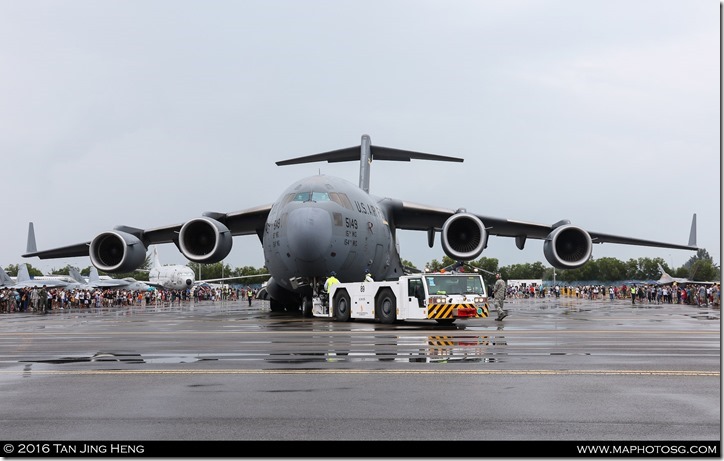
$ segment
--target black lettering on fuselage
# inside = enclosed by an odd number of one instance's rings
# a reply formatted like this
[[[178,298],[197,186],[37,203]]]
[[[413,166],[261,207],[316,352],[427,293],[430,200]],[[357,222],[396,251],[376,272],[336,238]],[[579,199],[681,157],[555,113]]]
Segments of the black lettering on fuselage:
[[[377,205],[372,204],[368,204],[361,202],[355,200],[354,202],[356,207],[359,212],[364,214],[371,215],[375,217],[379,217],[382,216],[382,212]]]

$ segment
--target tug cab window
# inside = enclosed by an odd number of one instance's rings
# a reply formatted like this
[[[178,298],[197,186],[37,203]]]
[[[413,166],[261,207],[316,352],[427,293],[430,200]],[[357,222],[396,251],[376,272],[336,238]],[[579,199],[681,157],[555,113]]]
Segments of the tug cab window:
[[[408,280],[408,296],[413,296],[417,299],[419,307],[424,307],[424,303],[425,297],[421,278],[415,278]]]

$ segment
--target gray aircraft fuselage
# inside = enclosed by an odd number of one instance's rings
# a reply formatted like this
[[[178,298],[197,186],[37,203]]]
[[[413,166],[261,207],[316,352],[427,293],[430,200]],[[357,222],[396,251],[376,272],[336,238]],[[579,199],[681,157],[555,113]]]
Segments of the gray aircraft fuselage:
[[[266,266],[278,284],[288,290],[295,290],[289,279],[299,277],[324,279],[334,270],[341,282],[364,280],[365,269],[369,269],[375,278],[380,280],[403,273],[393,231],[377,198],[349,182],[340,178],[322,175],[305,178],[296,182],[286,189],[271,208],[264,231],[263,248]]]

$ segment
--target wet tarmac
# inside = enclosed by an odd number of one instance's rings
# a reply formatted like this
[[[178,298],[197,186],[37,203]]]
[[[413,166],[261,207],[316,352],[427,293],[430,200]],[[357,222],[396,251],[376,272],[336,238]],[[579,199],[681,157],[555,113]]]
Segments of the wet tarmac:
[[[400,322],[391,326],[361,321],[345,322],[272,313],[264,301],[185,305],[58,311],[45,315],[16,313],[0,315],[0,415],[5,439],[16,440],[340,440],[718,440],[720,432],[720,309],[711,307],[670,304],[631,305],[629,301],[549,299],[513,299],[505,303],[511,315],[500,323],[491,318],[464,320],[445,327],[432,321]]]

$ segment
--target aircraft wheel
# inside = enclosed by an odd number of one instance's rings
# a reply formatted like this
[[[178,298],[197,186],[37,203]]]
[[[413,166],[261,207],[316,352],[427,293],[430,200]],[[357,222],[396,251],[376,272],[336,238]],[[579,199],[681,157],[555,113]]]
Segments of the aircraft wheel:
[[[351,313],[350,298],[346,291],[342,291],[335,294],[334,301],[334,316],[337,321],[346,322],[350,320]]]
[[[304,297],[302,301],[302,307],[301,305],[302,315],[304,317],[311,317],[312,315],[312,306],[313,308],[312,299],[309,297]]]
[[[396,299],[393,293],[389,288],[381,290],[376,299],[376,305],[377,317],[381,323],[388,324],[393,324],[396,320]]]

